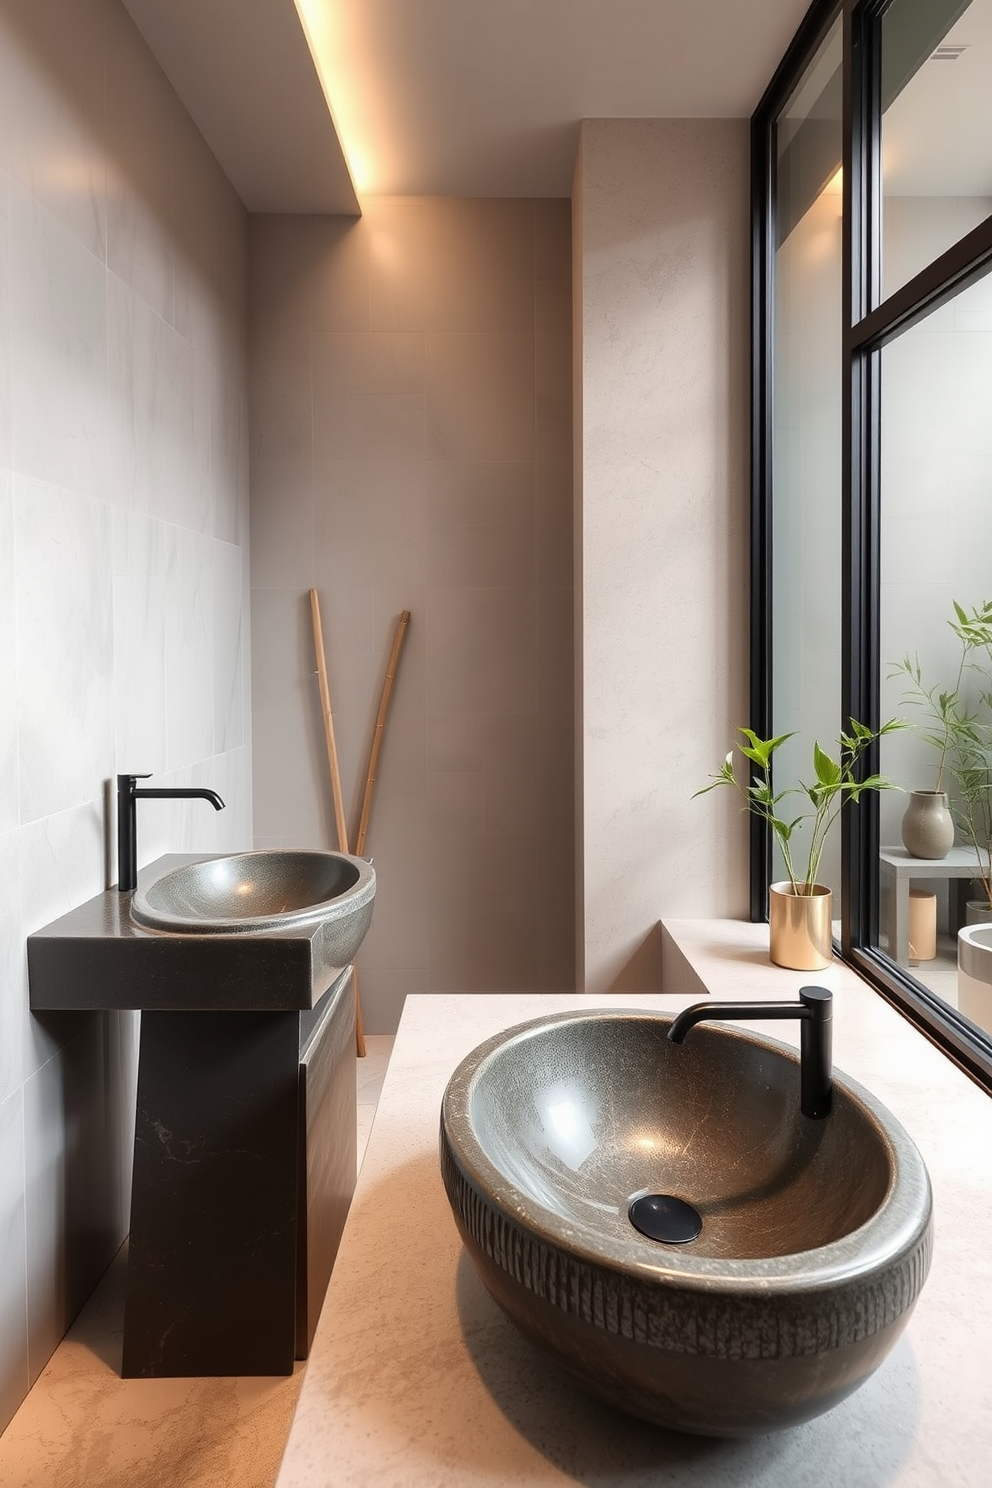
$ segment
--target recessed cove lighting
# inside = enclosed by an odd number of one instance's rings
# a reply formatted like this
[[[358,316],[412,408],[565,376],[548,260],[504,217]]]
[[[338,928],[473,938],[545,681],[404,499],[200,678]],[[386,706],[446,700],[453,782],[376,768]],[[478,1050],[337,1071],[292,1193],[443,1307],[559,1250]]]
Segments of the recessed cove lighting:
[[[357,196],[376,188],[381,181],[388,152],[374,125],[375,109],[362,82],[360,71],[354,64],[355,44],[347,23],[346,8],[323,0],[295,0],[295,5]]]

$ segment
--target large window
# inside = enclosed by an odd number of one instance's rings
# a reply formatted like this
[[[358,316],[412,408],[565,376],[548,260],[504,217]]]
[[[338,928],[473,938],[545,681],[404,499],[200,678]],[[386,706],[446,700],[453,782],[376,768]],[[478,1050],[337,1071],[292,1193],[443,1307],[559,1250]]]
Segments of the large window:
[[[778,116],[775,143],[775,225],[773,303],[771,512],[775,560],[772,572],[772,734],[793,734],[776,758],[776,785],[796,785],[808,763],[807,740],[835,738],[841,698],[841,638],[839,625],[841,585],[842,281],[842,34],[839,18],[816,50]],[[834,890],[834,904],[840,904],[840,864],[836,841],[830,843],[819,879]],[[773,860],[772,877],[782,879],[785,871]]]
[[[754,368],[752,728],[764,735],[795,731],[795,756],[783,749],[776,786],[791,784],[814,739],[833,740],[850,716],[872,725],[898,715],[909,727],[885,737],[874,761],[901,789],[869,799],[845,820],[839,849],[823,872],[841,908],[835,931],[847,957],[979,1078],[992,1085],[992,982],[987,1017],[972,992],[959,997],[959,930],[964,920],[992,916],[992,292],[992,0],[838,0],[814,4],[753,119],[754,227]],[[752,842],[752,914],[761,917],[775,866],[767,837],[755,827]]]

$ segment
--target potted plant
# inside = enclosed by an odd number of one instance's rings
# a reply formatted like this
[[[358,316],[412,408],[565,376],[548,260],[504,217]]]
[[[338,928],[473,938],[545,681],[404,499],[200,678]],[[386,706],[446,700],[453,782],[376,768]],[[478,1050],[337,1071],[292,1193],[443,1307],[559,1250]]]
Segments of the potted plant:
[[[858,802],[866,791],[898,788],[878,773],[859,779],[859,766],[867,750],[882,736],[904,725],[892,719],[876,731],[852,719],[849,732],[842,732],[837,742],[837,759],[813,742],[813,780],[775,792],[772,782],[773,755],[793,734],[762,740],[751,729],[741,728],[737,750],[751,766],[749,783],[742,784],[735,773],[733,748],[709,783],[694,794],[700,795],[721,786],[730,786],[740,794],[748,811],[770,826],[782,856],[787,878],[770,886],[770,956],[774,963],[797,970],[821,970],[831,959],[832,890],[818,882],[819,867],[829,833],[846,801]],[[793,815],[792,802],[797,797],[805,808]],[[805,845],[801,855],[796,851],[801,840]]]
[[[913,798],[935,801],[935,809],[948,808],[947,784],[951,783],[953,798],[947,813],[950,824],[950,838],[941,852],[920,850],[929,844],[923,822],[925,808],[912,819],[913,800],[903,824],[903,838],[908,850],[918,857],[943,857],[953,841],[954,818],[976,854],[976,881],[982,884],[982,897],[971,916],[992,917],[992,599],[968,610],[954,601],[954,618],[947,622],[960,643],[957,672],[952,688],[925,687],[918,657],[904,657],[891,675],[904,674],[909,682],[906,701],[922,710],[925,720],[918,733],[937,751],[937,772],[934,792],[913,792]]]

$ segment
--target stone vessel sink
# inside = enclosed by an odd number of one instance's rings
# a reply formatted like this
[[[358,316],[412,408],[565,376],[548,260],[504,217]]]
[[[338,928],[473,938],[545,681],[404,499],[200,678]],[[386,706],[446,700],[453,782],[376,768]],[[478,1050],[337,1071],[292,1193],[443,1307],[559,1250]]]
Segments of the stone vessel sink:
[[[800,1115],[798,1056],[791,1048],[732,1026],[701,1024],[680,1047],[667,1041],[668,1016],[598,1010],[543,1019],[507,1030],[480,1046],[459,1065],[443,1097],[440,1140],[442,1177],[463,1241],[486,1287],[516,1325],[601,1398],[650,1421],[678,1430],[721,1437],[762,1433],[803,1421],[830,1408],[859,1386],[881,1362],[904,1327],[928,1271],[932,1239],[930,1184],[922,1159],[901,1125],[869,1092],[836,1071],[831,1115],[819,1121]],[[655,1241],[638,1232],[627,1217],[630,1203],[644,1194],[667,1194],[693,1205],[703,1223],[697,1239],[678,1244]]]
[[[961,1012],[987,1031],[992,1031],[992,923],[976,923],[963,926],[958,933],[958,1006]]]
[[[338,975],[352,963],[371,922],[376,890],[375,869],[366,860],[329,852],[279,850],[240,853],[221,857],[171,853],[142,869],[136,891],[107,890],[27,938],[31,1005],[34,1010],[137,1009],[144,1011],[313,1011]]]
[[[180,866],[134,894],[130,917],[143,928],[182,934],[240,934],[302,928],[318,923],[334,927],[341,942],[341,965],[351,961],[370,923],[375,892],[375,872],[368,861],[342,853],[300,850],[266,850],[207,859]]]

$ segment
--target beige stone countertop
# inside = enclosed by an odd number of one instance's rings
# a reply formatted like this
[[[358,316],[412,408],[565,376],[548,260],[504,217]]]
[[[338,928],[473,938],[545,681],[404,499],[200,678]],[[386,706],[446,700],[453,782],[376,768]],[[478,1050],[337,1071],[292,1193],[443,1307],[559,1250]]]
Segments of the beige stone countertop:
[[[688,990],[689,996],[425,995],[407,1001],[349,1219],[310,1358],[276,1488],[448,1488],[579,1485],[589,1488],[664,1488],[668,1485],[780,1488],[987,1488],[992,1457],[992,1101],[852,972],[839,964],[815,975],[782,971],[767,962],[767,928],[736,922],[676,921],[665,926],[664,984]],[[830,986],[835,994],[835,1064],[872,1089],[907,1127],[927,1162],[934,1189],[935,1253],[932,1271],[907,1329],[883,1365],[859,1391],[824,1416],[786,1432],[738,1441],[697,1438],[666,1432],[613,1412],[588,1396],[520,1337],[485,1292],[461,1246],[440,1180],[437,1159],[438,1116],[443,1090],[457,1063],[487,1036],[528,1018],[597,1004],[676,1011],[706,987],[721,998],[791,997],[807,982]],[[777,1023],[773,1036],[798,1044],[799,1024]]]

